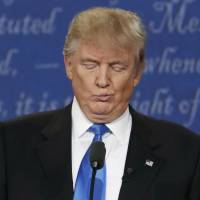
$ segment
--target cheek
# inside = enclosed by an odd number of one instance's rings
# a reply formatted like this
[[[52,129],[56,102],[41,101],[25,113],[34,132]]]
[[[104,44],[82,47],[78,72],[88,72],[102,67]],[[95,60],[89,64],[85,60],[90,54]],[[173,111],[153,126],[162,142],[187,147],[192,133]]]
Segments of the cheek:
[[[131,76],[131,78],[122,80],[117,82],[116,83],[116,89],[118,92],[119,93],[123,95],[124,93],[124,95],[132,93],[133,87],[134,89],[134,85],[133,81],[134,82],[132,78]]]
[[[133,85],[131,81],[127,82],[124,82],[126,83],[119,85],[119,86],[116,93],[117,95],[116,94],[116,99],[117,103],[120,103],[125,102],[123,103],[128,103],[132,95],[133,90],[133,88],[134,90]]]
[[[74,90],[79,91],[77,92],[81,93],[82,96],[90,91],[91,91],[91,86],[92,88],[93,82],[92,77],[85,74],[84,73],[76,72],[73,77],[72,83]]]

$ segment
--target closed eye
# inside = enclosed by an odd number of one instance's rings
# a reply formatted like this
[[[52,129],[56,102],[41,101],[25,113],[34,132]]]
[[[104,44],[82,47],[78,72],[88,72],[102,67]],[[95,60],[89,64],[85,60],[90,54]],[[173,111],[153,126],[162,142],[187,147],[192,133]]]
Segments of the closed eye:
[[[93,69],[97,67],[98,67],[98,63],[94,61],[82,61],[81,64],[83,66],[87,69]]]
[[[113,63],[111,64],[110,65],[110,66],[114,71],[119,72],[123,71],[127,69],[127,65],[122,63]]]

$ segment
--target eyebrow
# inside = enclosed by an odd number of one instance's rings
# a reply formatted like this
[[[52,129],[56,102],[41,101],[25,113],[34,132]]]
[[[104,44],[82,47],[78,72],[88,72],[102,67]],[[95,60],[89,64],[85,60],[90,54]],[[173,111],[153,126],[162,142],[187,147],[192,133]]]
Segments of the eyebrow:
[[[127,67],[128,65],[128,63],[124,61],[116,60],[117,61],[112,61],[108,62],[109,65],[120,64],[121,64]],[[100,63],[97,59],[96,61],[94,57],[94,59],[92,58],[81,58],[81,63],[86,62],[93,62],[99,64]]]
[[[81,58],[81,62],[91,62],[100,63],[96,60],[91,58]]]
[[[117,64],[121,64],[125,66],[128,66],[128,63],[123,61],[112,61],[108,63],[110,64],[109,65]]]

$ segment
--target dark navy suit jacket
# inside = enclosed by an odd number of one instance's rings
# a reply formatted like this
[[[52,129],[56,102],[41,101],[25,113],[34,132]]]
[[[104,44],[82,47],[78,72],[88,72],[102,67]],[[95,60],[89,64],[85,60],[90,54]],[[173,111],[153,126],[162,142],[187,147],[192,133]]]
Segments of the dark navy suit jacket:
[[[73,199],[72,169],[71,162],[71,104],[64,109],[31,115],[7,122],[3,123],[0,130],[0,200],[69,200]],[[156,120],[138,113],[130,107],[130,111],[133,119],[133,125],[130,139],[122,184],[119,197],[120,200],[200,200],[200,138],[185,128],[170,122]]]

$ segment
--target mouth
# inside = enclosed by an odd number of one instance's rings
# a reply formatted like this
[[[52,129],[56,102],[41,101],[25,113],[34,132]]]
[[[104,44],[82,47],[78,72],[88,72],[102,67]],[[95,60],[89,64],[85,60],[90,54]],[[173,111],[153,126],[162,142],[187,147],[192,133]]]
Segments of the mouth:
[[[98,101],[102,102],[106,102],[110,101],[113,95],[111,94],[101,94],[99,95],[95,95],[95,100]]]

